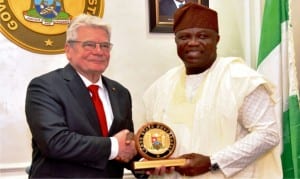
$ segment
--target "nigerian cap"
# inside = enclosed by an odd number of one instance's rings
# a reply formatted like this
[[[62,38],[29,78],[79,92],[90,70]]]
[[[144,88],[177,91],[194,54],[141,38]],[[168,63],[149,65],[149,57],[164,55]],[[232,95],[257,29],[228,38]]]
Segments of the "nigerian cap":
[[[211,29],[217,32],[218,34],[218,19],[217,12],[211,9],[206,6],[195,3],[187,3],[176,11],[174,14],[173,32],[174,30],[175,34],[178,31],[189,28],[206,28]]]

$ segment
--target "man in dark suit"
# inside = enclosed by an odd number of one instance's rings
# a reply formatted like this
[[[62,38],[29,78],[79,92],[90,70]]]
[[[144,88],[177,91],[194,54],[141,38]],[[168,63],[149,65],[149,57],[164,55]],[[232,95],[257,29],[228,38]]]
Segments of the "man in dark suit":
[[[177,9],[178,8],[185,4],[185,0],[160,0],[159,3],[159,15],[162,16],[167,16],[172,17],[174,13]]]
[[[134,130],[132,118],[132,105],[131,96],[128,90],[119,83],[108,78],[102,75],[109,63],[110,53],[112,46],[110,42],[110,27],[102,23],[100,18],[93,16],[82,14],[75,18],[68,27],[65,51],[69,63],[64,68],[56,70],[33,79],[30,83],[28,87],[26,99],[26,115],[28,124],[32,134],[32,146],[33,150],[31,167],[29,171],[29,178],[122,178],[124,167],[130,169],[130,164],[135,158],[137,153],[135,147],[135,143],[130,136]],[[92,95],[87,88],[91,85],[96,85],[100,86],[98,92],[104,107],[106,127],[98,122],[97,111],[91,98]],[[108,135],[102,132],[108,129]]]

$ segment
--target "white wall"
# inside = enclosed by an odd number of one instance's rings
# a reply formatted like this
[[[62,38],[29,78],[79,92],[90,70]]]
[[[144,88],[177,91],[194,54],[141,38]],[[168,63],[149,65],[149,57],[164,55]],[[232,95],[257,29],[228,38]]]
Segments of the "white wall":
[[[143,92],[151,82],[172,66],[179,64],[175,45],[172,34],[149,33],[148,24],[148,0],[131,0],[130,3],[120,3],[120,0],[105,0],[104,20],[111,23],[112,29],[112,42],[114,46],[111,53],[111,59],[110,66],[105,74],[111,78],[116,80],[127,86],[131,92],[133,99],[133,117],[137,129],[141,124],[141,97]],[[0,91],[0,169],[16,164],[29,163],[31,159],[30,133],[27,126],[24,111],[24,107],[26,88],[30,80],[34,77],[59,67],[63,67],[67,62],[64,55],[47,55],[35,54],[22,49],[9,41],[1,33],[0,38]],[[248,5],[255,6],[255,3],[250,0],[241,1],[239,0],[225,0],[227,1],[210,0],[210,6],[218,11],[219,15],[221,41],[218,47],[218,53],[222,56],[241,56],[245,58],[255,58],[255,53],[257,40],[256,33],[250,33],[254,38],[245,37],[247,29],[245,24],[250,25],[253,32],[258,22],[249,23],[245,22]],[[300,15],[300,1],[295,1],[294,7],[299,9],[294,11],[296,17]],[[295,36],[299,36],[299,21],[295,30]],[[300,46],[298,38],[295,38],[297,50]],[[250,48],[252,53],[247,52]],[[297,59],[299,59],[299,49],[298,53]]]

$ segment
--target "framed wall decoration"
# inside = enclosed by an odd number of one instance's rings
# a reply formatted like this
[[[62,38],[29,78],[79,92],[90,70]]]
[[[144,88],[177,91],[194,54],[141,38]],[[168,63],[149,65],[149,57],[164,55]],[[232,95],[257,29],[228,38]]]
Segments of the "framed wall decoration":
[[[173,17],[174,12],[175,12],[178,7],[176,5],[174,1],[178,1],[178,3],[185,1],[185,3],[189,2],[193,2],[209,6],[209,0],[148,0],[149,2],[149,31],[155,33],[172,33]]]

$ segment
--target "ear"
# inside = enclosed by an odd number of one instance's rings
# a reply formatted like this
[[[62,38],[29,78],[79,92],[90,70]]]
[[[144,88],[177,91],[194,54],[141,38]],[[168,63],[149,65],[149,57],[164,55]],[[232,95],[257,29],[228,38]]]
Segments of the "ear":
[[[64,47],[64,50],[66,55],[69,60],[70,57],[70,52],[72,49],[70,48],[72,48],[69,43],[66,43]]]
[[[216,38],[218,39],[216,39],[217,43],[218,43],[220,39],[220,35],[218,34]]]

